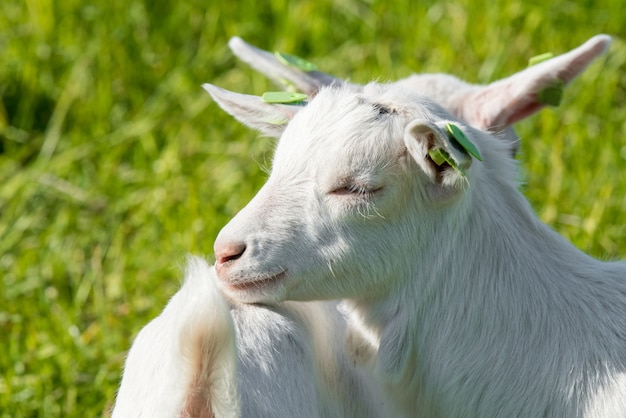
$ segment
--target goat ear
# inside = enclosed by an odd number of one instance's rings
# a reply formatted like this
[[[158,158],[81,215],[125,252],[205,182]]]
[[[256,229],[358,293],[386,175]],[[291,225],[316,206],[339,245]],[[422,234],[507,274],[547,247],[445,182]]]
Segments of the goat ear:
[[[498,131],[536,112],[546,105],[558,105],[562,88],[577,76],[594,60],[607,51],[612,39],[606,35],[596,35],[577,48],[569,52],[532,66],[509,77],[480,88],[469,95],[465,101],[464,117],[474,126],[481,129],[492,131]]]
[[[220,88],[210,84],[204,84],[203,87],[212,97],[222,109],[247,126],[254,128],[271,137],[279,137],[282,133],[288,123],[302,107],[297,105],[273,104],[264,102],[260,97],[236,93]]]
[[[238,37],[232,37],[228,45],[235,55],[254,69],[268,77],[285,90],[301,91],[310,97],[314,97],[321,87],[332,85],[344,85],[343,81],[331,75],[315,70],[306,71],[295,66],[289,65],[279,60],[276,55],[253,46],[247,43],[242,39]]]
[[[404,143],[409,153],[418,165],[433,183],[446,187],[455,187],[464,182],[468,170],[472,163],[470,152],[480,158],[478,150],[460,130],[456,125],[446,122],[439,122],[435,123],[425,120],[414,120],[405,128],[404,137]],[[460,143],[459,135],[463,136],[464,145]],[[468,148],[472,149],[468,153]]]

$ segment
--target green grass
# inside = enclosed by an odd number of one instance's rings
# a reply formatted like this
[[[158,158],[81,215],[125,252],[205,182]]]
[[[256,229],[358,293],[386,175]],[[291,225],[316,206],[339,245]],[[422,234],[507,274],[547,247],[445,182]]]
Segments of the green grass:
[[[359,82],[401,78],[413,72],[447,71],[473,82],[489,82],[524,68],[529,57],[548,51],[561,54],[602,31],[617,37],[608,56],[595,64],[567,90],[561,108],[545,110],[516,127],[523,140],[524,191],[542,218],[582,249],[602,259],[620,258],[626,254],[626,49],[624,27],[626,16],[621,0],[564,2],[479,1],[440,2],[353,0],[201,2],[7,0],[0,3],[0,417],[81,417],[106,415],[115,395],[125,354],[136,332],[163,307],[180,283],[180,266],[187,252],[211,256],[213,240],[221,227],[246,203],[263,182],[274,142],[242,127],[225,115],[199,87],[208,81],[232,90],[259,94],[271,88],[266,80],[235,60],[225,45],[229,37],[237,34],[257,45],[306,57],[326,71]]]

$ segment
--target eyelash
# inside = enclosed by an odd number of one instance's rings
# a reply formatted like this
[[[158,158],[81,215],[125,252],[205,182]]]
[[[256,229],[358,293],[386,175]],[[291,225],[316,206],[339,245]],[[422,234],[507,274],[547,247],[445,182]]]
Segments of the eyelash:
[[[382,189],[382,187],[374,188],[368,188],[360,185],[354,184],[349,184],[342,187],[335,189],[331,193],[335,195],[349,195],[356,196],[364,198],[369,198],[374,194]]]

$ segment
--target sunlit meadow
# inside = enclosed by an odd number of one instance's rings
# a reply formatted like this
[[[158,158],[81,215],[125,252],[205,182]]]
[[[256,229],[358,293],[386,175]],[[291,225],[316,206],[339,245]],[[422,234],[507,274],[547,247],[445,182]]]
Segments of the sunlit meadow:
[[[356,82],[399,79],[415,72],[449,72],[474,83],[486,83],[525,68],[530,57],[548,51],[558,54],[574,48],[598,32],[615,36],[610,53],[595,63],[567,89],[561,107],[544,110],[516,127],[523,141],[520,162],[524,191],[541,218],[584,250],[602,259],[626,258],[626,79],[625,8],[620,0],[551,2],[505,0],[444,2],[397,0],[338,0],[203,1],[4,0],[0,6],[0,417],[77,417],[106,416],[113,402],[126,352],[136,332],[160,310],[181,282],[180,266],[188,252],[211,257],[215,234],[251,197],[266,178],[274,142],[239,125],[219,109],[199,86],[207,81],[235,91],[259,94],[273,87],[262,77],[235,60],[225,44],[235,34],[257,45],[307,57],[325,71]]]

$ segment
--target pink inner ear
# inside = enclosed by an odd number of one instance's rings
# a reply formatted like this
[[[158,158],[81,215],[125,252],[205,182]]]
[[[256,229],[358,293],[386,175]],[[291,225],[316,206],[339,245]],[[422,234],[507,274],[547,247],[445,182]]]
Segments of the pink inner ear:
[[[535,113],[546,105],[539,100],[538,93],[557,78],[553,74],[545,74],[532,71],[523,71],[505,79],[501,80],[484,87],[473,93],[466,102],[472,106],[469,110],[472,115],[465,115],[469,122],[482,129],[493,131],[499,131]]]
[[[523,70],[509,77],[477,89],[467,99],[463,100],[463,111],[465,119],[475,126],[492,131],[500,130],[535,113],[545,106],[541,101],[539,93],[557,81],[566,85],[582,72],[591,62],[606,51],[610,43],[610,38],[605,35],[599,35],[594,37],[581,46],[569,52],[532,67]]]
[[[506,119],[504,120],[503,124],[508,126],[531,115],[535,113],[545,105],[538,103],[536,97],[521,107],[517,108],[515,112],[511,114],[506,115]]]

